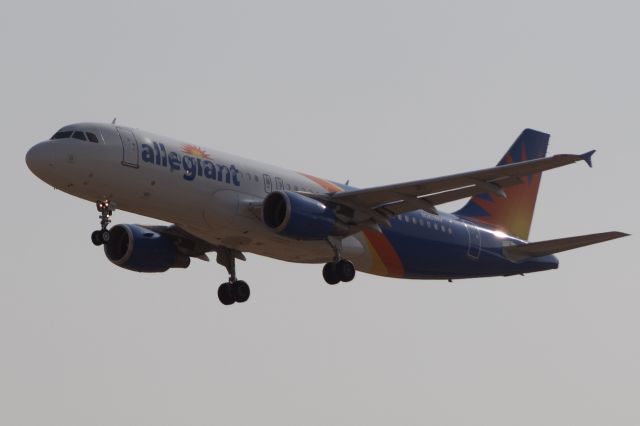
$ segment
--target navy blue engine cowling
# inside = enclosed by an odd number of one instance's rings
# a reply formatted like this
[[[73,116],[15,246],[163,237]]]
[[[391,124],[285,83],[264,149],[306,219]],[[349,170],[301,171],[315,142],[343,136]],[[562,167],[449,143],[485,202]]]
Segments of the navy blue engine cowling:
[[[187,268],[190,263],[190,258],[179,252],[171,239],[163,235],[138,225],[120,224],[110,229],[111,238],[104,248],[107,258],[116,265],[136,272],[164,272],[171,268]]]
[[[278,233],[293,238],[305,240],[322,239],[334,234],[336,226],[336,215],[332,210],[319,201],[294,192],[284,191],[276,191],[269,194],[264,200],[262,214],[263,223]]]

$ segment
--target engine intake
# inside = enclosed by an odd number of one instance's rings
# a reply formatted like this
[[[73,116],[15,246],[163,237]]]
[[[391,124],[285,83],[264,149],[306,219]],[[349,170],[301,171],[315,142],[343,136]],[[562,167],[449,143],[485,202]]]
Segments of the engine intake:
[[[319,201],[294,192],[284,191],[276,191],[268,194],[263,203],[262,218],[265,225],[279,234],[298,239],[323,239],[328,236],[337,234],[337,225],[335,212]]]
[[[111,238],[104,248],[107,258],[115,265],[137,272],[164,272],[171,268],[188,268],[191,258],[179,252],[171,239],[163,235],[138,225],[120,224],[110,229]]]

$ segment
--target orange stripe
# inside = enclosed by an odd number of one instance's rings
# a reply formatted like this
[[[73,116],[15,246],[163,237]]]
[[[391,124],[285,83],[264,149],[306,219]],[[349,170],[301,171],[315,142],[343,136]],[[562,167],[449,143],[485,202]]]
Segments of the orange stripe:
[[[308,178],[314,182],[322,187],[329,192],[343,192],[343,189],[336,185],[326,180],[310,175],[304,173],[298,172],[300,174]]]
[[[365,251],[369,254],[371,259],[371,263],[370,267],[366,271],[366,272],[382,276],[388,276],[388,271],[382,260],[367,237],[363,236],[362,240],[365,246],[366,246]]]
[[[364,230],[363,232],[365,236],[371,244],[386,267],[388,272],[388,276],[396,277],[400,277],[404,276],[404,268],[398,255],[388,239],[381,233],[370,230]]]

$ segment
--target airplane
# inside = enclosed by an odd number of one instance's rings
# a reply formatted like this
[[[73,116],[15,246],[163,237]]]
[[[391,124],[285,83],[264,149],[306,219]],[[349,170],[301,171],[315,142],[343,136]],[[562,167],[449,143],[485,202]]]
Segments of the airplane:
[[[139,272],[164,272],[171,268],[187,268],[192,258],[209,261],[208,253],[215,252],[217,263],[225,267],[230,278],[218,287],[218,298],[223,305],[246,302],[250,295],[249,285],[236,276],[236,260],[246,260],[244,253],[252,253],[290,262],[324,264],[321,275],[328,284],[353,281],[356,271],[388,277],[415,279],[453,279],[519,275],[558,268],[556,253],[629,235],[621,232],[607,232],[536,242],[528,239],[542,172],[584,160],[591,168],[593,152],[546,156],[550,134],[525,128],[495,167],[409,182],[360,189],[299,172],[288,170],[114,123],[109,124],[83,123],[64,126],[49,139],[34,145],[26,154],[27,167],[44,182],[69,194],[96,203],[101,227],[90,235],[94,245],[103,246],[107,259],[117,266]],[[109,227],[115,208],[172,223],[168,226],[160,225],[119,224]],[[469,198],[462,208],[450,214],[437,209],[437,205]]]

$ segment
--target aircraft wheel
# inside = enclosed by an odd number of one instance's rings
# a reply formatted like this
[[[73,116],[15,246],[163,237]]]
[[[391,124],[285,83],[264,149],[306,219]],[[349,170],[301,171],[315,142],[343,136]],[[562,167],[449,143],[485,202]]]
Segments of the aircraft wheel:
[[[240,303],[246,302],[249,298],[250,294],[250,288],[248,284],[244,281],[240,281],[234,282],[236,283],[231,284],[231,291],[233,295],[235,302]]]
[[[349,260],[342,259],[335,264],[336,275],[338,276],[340,280],[344,282],[348,282],[352,281],[355,276],[355,268],[352,262],[348,261]]]
[[[322,272],[324,280],[330,285],[334,285],[340,282],[340,279],[337,272],[336,267],[336,263],[332,262],[325,264]]]
[[[220,301],[223,305],[230,305],[234,303],[235,299],[231,288],[232,284],[227,282],[220,285],[218,291],[218,297]]]
[[[101,238],[102,244],[105,244],[109,242],[111,237],[110,232],[111,231],[105,230],[100,231]]]
[[[91,235],[91,240],[94,245],[99,246],[103,244],[101,233],[101,231],[93,231]]]

